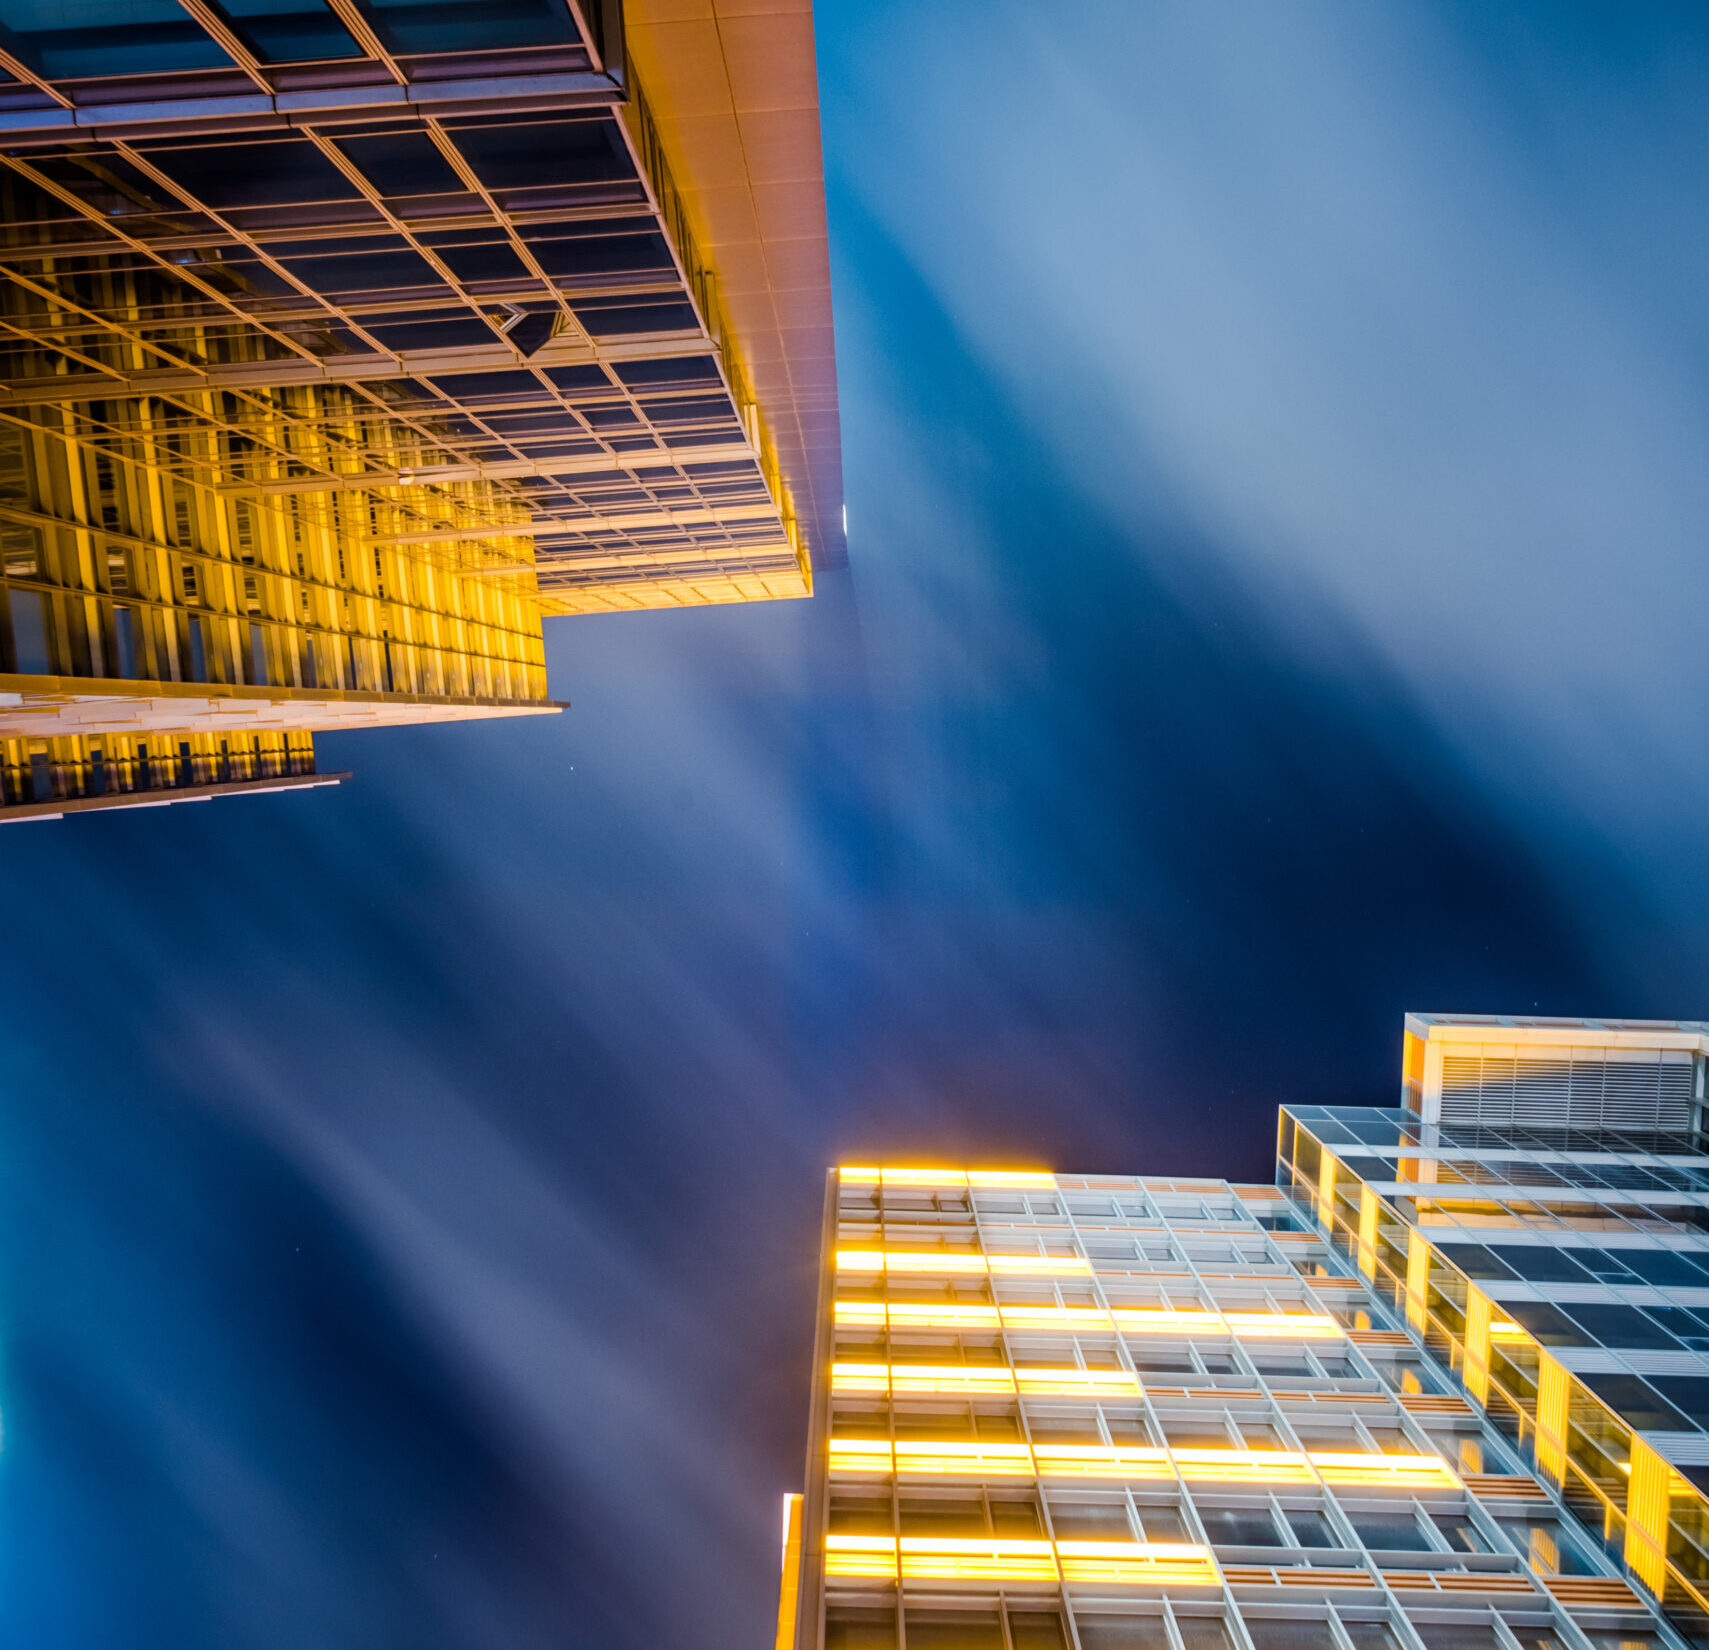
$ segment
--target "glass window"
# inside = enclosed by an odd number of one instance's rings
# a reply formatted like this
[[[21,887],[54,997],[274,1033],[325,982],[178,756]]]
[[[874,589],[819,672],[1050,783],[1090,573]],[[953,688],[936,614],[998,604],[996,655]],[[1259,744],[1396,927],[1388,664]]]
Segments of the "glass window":
[[[1515,1275],[1528,1281],[1545,1282],[1574,1282],[1585,1283],[1593,1281],[1590,1274],[1566,1251],[1543,1244],[1489,1246],[1489,1253],[1508,1267]]]
[[[1132,1616],[1107,1616],[1076,1612],[1076,1626],[1082,1650],[1171,1650],[1171,1642],[1162,1615]]]
[[[3,17],[15,50],[46,78],[55,79],[232,67],[231,59],[174,0],[7,0]]]
[[[1540,1301],[1502,1301],[1499,1308],[1507,1318],[1519,1324],[1544,1346],[1583,1346],[1596,1344],[1589,1332],[1556,1307]]]
[[[1709,1275],[1685,1256],[1676,1252],[1664,1250],[1627,1249],[1619,1251],[1620,1257],[1627,1267],[1650,1284],[1663,1287],[1709,1287]]]
[[[1379,1621],[1351,1621],[1343,1619],[1342,1625],[1355,1650],[1398,1650],[1398,1641],[1387,1623]]]
[[[1125,1501],[1104,1501],[1058,1500],[1052,1497],[1049,1504],[1052,1526],[1058,1539],[1083,1540],[1132,1540],[1133,1536]]]
[[[1620,1373],[1582,1372],[1575,1376],[1613,1411],[1627,1427],[1639,1430],[1689,1430],[1678,1410],[1657,1394],[1656,1386],[1669,1384],[1666,1377],[1652,1383],[1634,1375]],[[1670,1384],[1701,1388],[1709,1395],[1709,1381],[1675,1380]],[[1573,1419],[1578,1420],[1578,1408],[1575,1404]]]
[[[1431,1518],[1437,1530],[1454,1550],[1469,1553],[1483,1553],[1491,1550],[1490,1544],[1463,1513],[1432,1514]]]
[[[1307,1509],[1286,1509],[1283,1514],[1292,1535],[1294,1545],[1304,1548],[1330,1548],[1342,1545],[1334,1535],[1325,1516],[1321,1512]]]
[[[402,54],[483,51],[581,42],[563,0],[483,0],[476,6],[465,0],[365,0],[365,8],[388,49]]]
[[[1331,1633],[1327,1620],[1269,1619],[1247,1615],[1243,1619],[1254,1650],[1321,1650],[1331,1642]]]
[[[1364,1546],[1372,1550],[1433,1551],[1433,1544],[1422,1528],[1417,1517],[1409,1511],[1355,1512],[1348,1516]]]
[[[1574,1302],[1562,1309],[1605,1346],[1641,1349],[1678,1349],[1679,1343],[1657,1323],[1635,1308],[1617,1304]]]
[[[1501,1529],[1533,1570],[1542,1575],[1589,1575],[1599,1573],[1578,1540],[1567,1533],[1556,1518],[1546,1517],[1526,1520],[1499,1519]]]
[[[906,1641],[911,1650],[1004,1650],[1002,1628],[995,1612],[972,1611],[918,1612],[910,1608],[906,1615]]]
[[[259,60],[270,63],[322,60],[361,56],[361,50],[323,0],[215,0],[242,40]]]
[[[1143,1529],[1143,1541],[1156,1543],[1186,1542],[1191,1539],[1183,1516],[1178,1506],[1144,1504],[1137,1509]]]
[[[1700,1426],[1709,1427],[1709,1379],[1674,1376],[1656,1376],[1649,1381],[1669,1402],[1687,1415]]]
[[[1010,1609],[1009,1617],[1010,1637],[1014,1650],[1065,1650],[1066,1641],[1060,1617],[1054,1612]]]
[[[37,592],[13,589],[10,593],[11,622],[13,649],[13,669],[21,675],[48,675],[51,669],[49,651],[46,608],[43,597]]]
[[[1222,1508],[1199,1506],[1198,1511],[1208,1539],[1213,1545],[1273,1547],[1285,1544],[1271,1515],[1265,1510]]]
[[[824,1636],[825,1650],[895,1650],[898,1641],[894,1610],[887,1609],[855,1609],[833,1606],[827,1610]]]
[[[1230,1640],[1225,1624],[1217,1618],[1176,1615],[1176,1624],[1185,1650],[1229,1650]]]

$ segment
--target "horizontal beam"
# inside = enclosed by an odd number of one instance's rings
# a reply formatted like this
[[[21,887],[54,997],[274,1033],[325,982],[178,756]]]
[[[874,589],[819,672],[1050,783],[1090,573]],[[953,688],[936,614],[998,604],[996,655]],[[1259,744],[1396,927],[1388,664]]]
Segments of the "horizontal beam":
[[[271,389],[492,371],[673,358],[677,356],[718,354],[718,346],[699,329],[656,333],[601,343],[586,343],[568,332],[528,357],[499,342],[448,350],[387,353],[362,351],[311,360],[298,358],[220,363],[203,368],[168,368],[131,371],[83,372],[0,380],[0,409],[31,405],[54,405],[135,395],[178,395],[230,389]]]
[[[754,450],[744,443],[727,443],[714,446],[636,450],[614,455],[598,453],[529,460],[508,460],[477,464],[437,465],[408,470],[377,470],[337,476],[323,475],[222,484],[215,489],[220,496],[250,498],[379,490],[478,480],[498,481],[525,478],[548,479],[616,470],[622,471],[697,463],[757,462]]]
[[[324,87],[270,94],[259,90],[227,96],[168,98],[133,102],[0,111],[0,131],[10,144],[59,142],[83,133],[184,124],[204,129],[233,126],[248,129],[394,117],[421,118],[497,103],[518,109],[533,104],[556,110],[566,105],[601,106],[623,101],[625,94],[619,81],[605,73],[573,72],[503,75],[405,85],[375,84]]]
[[[774,505],[741,504],[723,508],[705,506],[680,510],[659,510],[620,515],[602,515],[563,521],[543,520],[503,526],[429,530],[415,533],[376,535],[372,543],[398,545],[467,542],[489,539],[552,536],[670,526],[702,526],[728,522],[777,521],[779,513]]]
[[[109,793],[96,796],[56,799],[50,802],[0,805],[0,825],[62,818],[67,814],[121,809],[161,807],[181,803],[204,802],[216,797],[253,795],[334,786],[353,776],[349,771],[275,776],[258,780],[223,782]]]

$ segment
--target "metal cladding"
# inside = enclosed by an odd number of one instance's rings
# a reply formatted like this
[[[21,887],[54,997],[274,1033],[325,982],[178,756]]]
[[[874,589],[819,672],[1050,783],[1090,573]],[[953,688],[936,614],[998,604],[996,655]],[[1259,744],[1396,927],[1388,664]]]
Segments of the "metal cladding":
[[[238,0],[137,0],[122,22],[72,29],[0,26],[0,821],[241,788],[312,778],[315,729],[547,712],[543,616],[809,595],[813,566],[842,559],[834,383],[809,7],[734,24],[713,58],[678,26],[685,8],[527,0],[506,6],[306,0],[287,8]],[[754,149],[739,180],[719,155],[720,120]],[[747,195],[747,238],[727,231],[731,202]]]

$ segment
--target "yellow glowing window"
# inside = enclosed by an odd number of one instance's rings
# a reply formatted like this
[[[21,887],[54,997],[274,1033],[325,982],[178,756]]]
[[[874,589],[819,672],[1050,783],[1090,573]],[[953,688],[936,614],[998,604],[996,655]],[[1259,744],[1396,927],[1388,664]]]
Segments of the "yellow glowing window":
[[[1447,1464],[1435,1455],[1335,1452],[1313,1452],[1310,1457],[1312,1464],[1327,1483],[1339,1486],[1378,1486],[1417,1485],[1427,1487],[1446,1487],[1456,1485],[1459,1481]]]
[[[889,1303],[869,1301],[838,1301],[834,1303],[834,1319],[839,1324],[947,1329],[1002,1328],[1025,1330],[1107,1330],[1113,1327],[1129,1333],[1150,1333],[1182,1336],[1231,1334],[1244,1338],[1339,1339],[1344,1332],[1332,1317],[1323,1314],[1185,1311],[1147,1308],[1056,1307],[1007,1304],[997,1307],[978,1304]]]
[[[1459,1483],[1451,1469],[1436,1456],[1358,1452],[1297,1452],[1268,1450],[1164,1449],[1086,1444],[1043,1444],[958,1440],[904,1440],[833,1438],[829,1444],[829,1466],[840,1472],[906,1472],[940,1474],[1153,1479],[1180,1476],[1191,1480],[1287,1484],[1311,1483],[1314,1476],[1339,1487],[1449,1488]]]
[[[835,1254],[838,1272],[863,1273],[943,1273],[973,1275],[1033,1275],[1088,1274],[1092,1270],[1087,1260],[1077,1256],[992,1255],[947,1251],[908,1251],[864,1249],[844,1249]]]
[[[868,1536],[832,1534],[826,1538],[825,1574],[833,1578],[928,1579],[982,1581],[1088,1581],[1121,1585],[1216,1585],[1219,1577],[1209,1548],[1185,1543],[1139,1543],[1127,1541],[1062,1541],[976,1538],[962,1539]]]
[[[829,1465],[832,1471],[888,1473],[893,1470],[941,1475],[969,1474],[1033,1476],[1032,1454],[1025,1443],[955,1440],[906,1440],[892,1444],[889,1440],[832,1438],[829,1444]]]
[[[1045,1478],[1070,1478],[1087,1477],[1121,1479],[1172,1479],[1174,1475],[1167,1452],[1155,1448],[1065,1444],[1039,1444],[1034,1450],[1039,1476]]]
[[[1010,1170],[969,1170],[911,1167],[845,1166],[838,1170],[840,1182],[853,1185],[881,1185],[887,1187],[957,1187],[1055,1190],[1055,1175],[1044,1171]]]
[[[1032,1367],[1013,1371],[1002,1366],[839,1363],[832,1366],[832,1389],[837,1392],[1010,1394],[1016,1392],[1036,1396],[1090,1396],[1141,1397],[1143,1389],[1136,1376],[1122,1370]]]
[[[840,1392],[860,1392],[1010,1394],[1016,1391],[1015,1374],[1004,1366],[850,1364],[832,1365],[832,1390]]]

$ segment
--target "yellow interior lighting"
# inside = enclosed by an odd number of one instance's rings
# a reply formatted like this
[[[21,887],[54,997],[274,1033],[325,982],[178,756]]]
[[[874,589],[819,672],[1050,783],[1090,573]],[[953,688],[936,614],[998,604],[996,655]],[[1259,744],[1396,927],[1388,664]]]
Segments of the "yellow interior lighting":
[[[826,1539],[825,1574],[833,1578],[1022,1582],[1091,1581],[1124,1585],[1217,1585],[1217,1570],[1209,1549],[1194,1544],[1117,1541],[1052,1541],[1040,1539],[928,1538],[830,1534]]]
[[[1460,1482],[1446,1463],[1435,1456],[1362,1452],[1302,1452],[1257,1450],[1133,1447],[1090,1444],[1038,1444],[969,1440],[902,1440],[833,1438],[829,1445],[830,1469],[845,1472],[904,1472],[936,1474],[1157,1479],[1294,1484],[1312,1483],[1314,1476],[1339,1487],[1452,1488]]]
[[[1037,1396],[1090,1396],[1135,1397],[1144,1394],[1139,1378],[1124,1370],[1088,1370],[1075,1367],[1010,1369],[1004,1366],[840,1363],[832,1366],[832,1391],[854,1393],[962,1393],[992,1395],[1019,1393]]]
[[[1055,1190],[1055,1175],[1046,1171],[1014,1170],[967,1170],[921,1167],[842,1166],[838,1170],[839,1180],[844,1183],[904,1187],[957,1187]]]
[[[1014,1372],[1003,1366],[848,1364],[835,1364],[832,1368],[832,1388],[833,1392],[960,1393],[995,1395],[1013,1394],[1017,1390]]]
[[[1350,1452],[1313,1452],[1310,1457],[1313,1466],[1326,1483],[1339,1486],[1388,1487],[1394,1486],[1455,1487],[1460,1482],[1449,1466],[1440,1458],[1432,1455]]]
[[[961,1275],[1087,1275],[1093,1269],[1081,1256],[991,1255],[962,1252],[847,1249],[836,1251],[836,1267],[839,1272],[868,1273],[945,1273]]]
[[[1131,1397],[1143,1395],[1143,1387],[1138,1377],[1125,1370],[1083,1369],[1075,1367],[1034,1367],[1015,1370],[1018,1389],[1022,1394],[1039,1396],[1068,1395]]]
[[[1082,1330],[1177,1335],[1234,1335],[1242,1338],[1341,1339],[1344,1331],[1333,1318],[1323,1314],[1290,1313],[1179,1311],[1149,1308],[1068,1307],[1010,1304],[997,1307],[975,1304],[921,1302],[839,1301],[834,1303],[834,1320],[840,1324],[907,1328],[1053,1330]]]
[[[1220,1580],[1213,1556],[1207,1547],[1183,1543],[1139,1543],[1116,1541],[1058,1541],[1056,1545],[1063,1581],[1123,1585],[1180,1586],[1216,1586]]]
[[[1258,1482],[1280,1484],[1301,1484],[1311,1482],[1313,1477],[1308,1456],[1300,1452],[1228,1450],[1185,1448],[1171,1451],[1177,1468],[1184,1478],[1195,1480]]]
[[[829,1445],[829,1466],[832,1471],[889,1473],[894,1470],[939,1475],[962,1475],[1035,1476],[1031,1451],[1025,1443],[963,1440],[907,1440],[894,1443],[885,1439],[831,1438]]]
[[[1172,1479],[1175,1475],[1167,1452],[1157,1448],[1113,1446],[1089,1444],[1041,1444],[1033,1447],[1040,1478],[1085,1477],[1136,1480]]]
[[[970,1304],[856,1302],[840,1301],[834,1302],[834,1321],[839,1324],[909,1328],[988,1329],[1000,1328],[1002,1321],[995,1307]]]
[[[1492,1338],[1513,1339],[1527,1339],[1527,1333],[1521,1325],[1508,1320],[1492,1319],[1488,1330]]]

